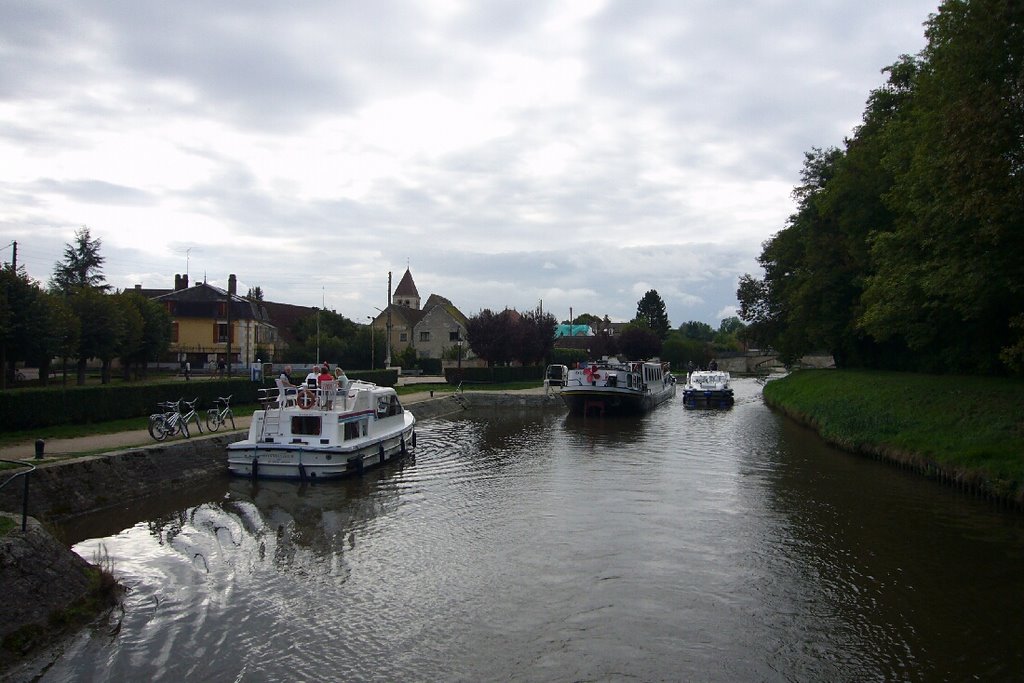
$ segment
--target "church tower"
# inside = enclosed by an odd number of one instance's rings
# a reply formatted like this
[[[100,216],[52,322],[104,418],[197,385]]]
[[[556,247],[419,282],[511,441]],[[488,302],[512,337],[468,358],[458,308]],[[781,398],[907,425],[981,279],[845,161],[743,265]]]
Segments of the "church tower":
[[[408,267],[395,290],[392,299],[392,303],[397,306],[401,306],[417,310],[419,310],[421,305],[421,299]]]

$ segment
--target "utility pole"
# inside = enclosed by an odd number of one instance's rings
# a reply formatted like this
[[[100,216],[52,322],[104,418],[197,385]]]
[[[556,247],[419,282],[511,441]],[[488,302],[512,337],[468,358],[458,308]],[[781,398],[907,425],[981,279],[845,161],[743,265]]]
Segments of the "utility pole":
[[[12,270],[16,272],[17,270],[17,241],[13,241],[12,246],[13,246],[12,261]]]
[[[391,368],[391,337],[392,323],[391,310],[392,288],[392,271],[388,272],[388,291],[387,302],[386,341],[385,368]]]
[[[230,379],[232,375],[231,338],[232,337],[231,312],[232,297],[229,283],[229,289],[227,295],[226,315],[227,325],[226,357],[227,367],[227,374]]]

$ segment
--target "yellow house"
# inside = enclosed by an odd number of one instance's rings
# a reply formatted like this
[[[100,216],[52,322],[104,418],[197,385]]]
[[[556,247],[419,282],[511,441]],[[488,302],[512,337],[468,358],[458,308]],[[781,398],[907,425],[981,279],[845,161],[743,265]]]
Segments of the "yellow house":
[[[189,288],[187,275],[181,276],[175,275],[175,288],[172,292],[155,297],[154,301],[165,306],[172,320],[172,336],[169,353],[174,360],[190,363],[193,369],[214,368],[222,361],[238,366],[247,367],[259,357],[261,361],[269,361],[273,356],[278,340],[277,329],[270,323],[265,307],[236,294],[236,275],[230,275],[228,291],[202,282]]]

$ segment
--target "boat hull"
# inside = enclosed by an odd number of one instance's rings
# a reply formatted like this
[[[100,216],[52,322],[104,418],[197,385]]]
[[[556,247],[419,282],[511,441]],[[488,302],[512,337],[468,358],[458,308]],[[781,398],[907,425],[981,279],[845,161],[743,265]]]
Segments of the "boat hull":
[[[688,388],[683,391],[683,400],[685,408],[727,408],[733,406],[735,401],[732,389],[714,390],[692,389]]]
[[[648,412],[675,395],[675,385],[670,385],[657,392],[643,392],[634,390],[587,386],[566,388],[560,394],[571,414],[580,415],[634,415]]]
[[[319,448],[310,446],[274,443],[260,443],[249,440],[237,442],[228,446],[228,468],[231,475],[258,478],[309,480],[322,480],[335,479],[360,474],[366,470],[401,459],[411,453],[415,445],[414,421],[407,421],[403,429],[346,447],[335,446]]]
[[[729,386],[731,379],[729,373],[717,370],[701,370],[690,373],[683,394],[684,408],[728,408],[734,404],[733,390]]]

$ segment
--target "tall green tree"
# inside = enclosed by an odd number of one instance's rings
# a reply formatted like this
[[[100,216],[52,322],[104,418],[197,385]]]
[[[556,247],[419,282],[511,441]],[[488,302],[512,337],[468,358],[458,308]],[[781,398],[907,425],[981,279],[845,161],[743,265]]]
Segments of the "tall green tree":
[[[680,325],[679,330],[683,337],[687,339],[702,341],[710,341],[714,338],[715,330],[707,323],[699,321],[689,321]]]
[[[101,270],[105,259],[100,253],[101,242],[99,238],[92,238],[89,227],[84,226],[75,233],[74,242],[65,246],[63,260],[55,264],[53,275],[50,281],[50,290],[70,294],[75,288],[88,287],[105,292],[110,289]]]
[[[47,384],[51,358],[60,353],[65,338],[73,334],[78,325],[64,305],[61,297],[51,295],[41,289],[38,283],[29,278],[23,269],[15,270],[8,267],[0,269],[0,367],[7,369],[1,381],[6,382],[13,371],[16,361],[24,361],[39,368],[40,383]]]
[[[172,331],[172,322],[169,314],[164,307],[149,299],[130,290],[117,295],[125,323],[125,332],[118,348],[125,379],[129,378],[132,367],[138,376],[145,376],[149,362],[158,360],[169,347]]]
[[[80,322],[79,344],[77,351],[77,384],[84,385],[88,360],[95,358],[102,362],[101,381],[105,384],[109,383],[112,360],[117,356],[123,342],[125,331],[124,315],[115,298],[92,287],[80,287],[74,291],[68,302]]]
[[[515,355],[523,365],[532,365],[542,363],[545,358],[549,356],[554,344],[554,335],[557,324],[556,318],[549,313],[542,313],[538,310],[521,314],[518,326],[520,331],[518,335],[519,347],[515,351]]]
[[[496,313],[486,308],[476,315],[469,317],[466,326],[466,340],[474,354],[488,362],[490,366],[508,364],[515,356],[515,352],[519,344],[519,313],[508,309]]]
[[[671,327],[664,302],[656,290],[651,289],[638,301],[635,319],[644,323],[662,340],[666,338]]]
[[[927,23],[928,44],[922,54],[923,65],[917,77],[912,109],[893,133],[889,162],[896,181],[886,200],[896,215],[895,231],[877,236],[870,251],[877,269],[867,281],[862,324],[867,331],[879,338],[901,337],[930,370],[950,369],[994,372],[1000,370],[1000,351],[1021,342],[1021,330],[1011,323],[1024,311],[1024,149],[1024,6],[1017,0],[947,0]]]
[[[618,342],[621,352],[633,360],[647,360],[659,355],[663,346],[662,340],[657,333],[642,322],[625,325],[620,335]]]

